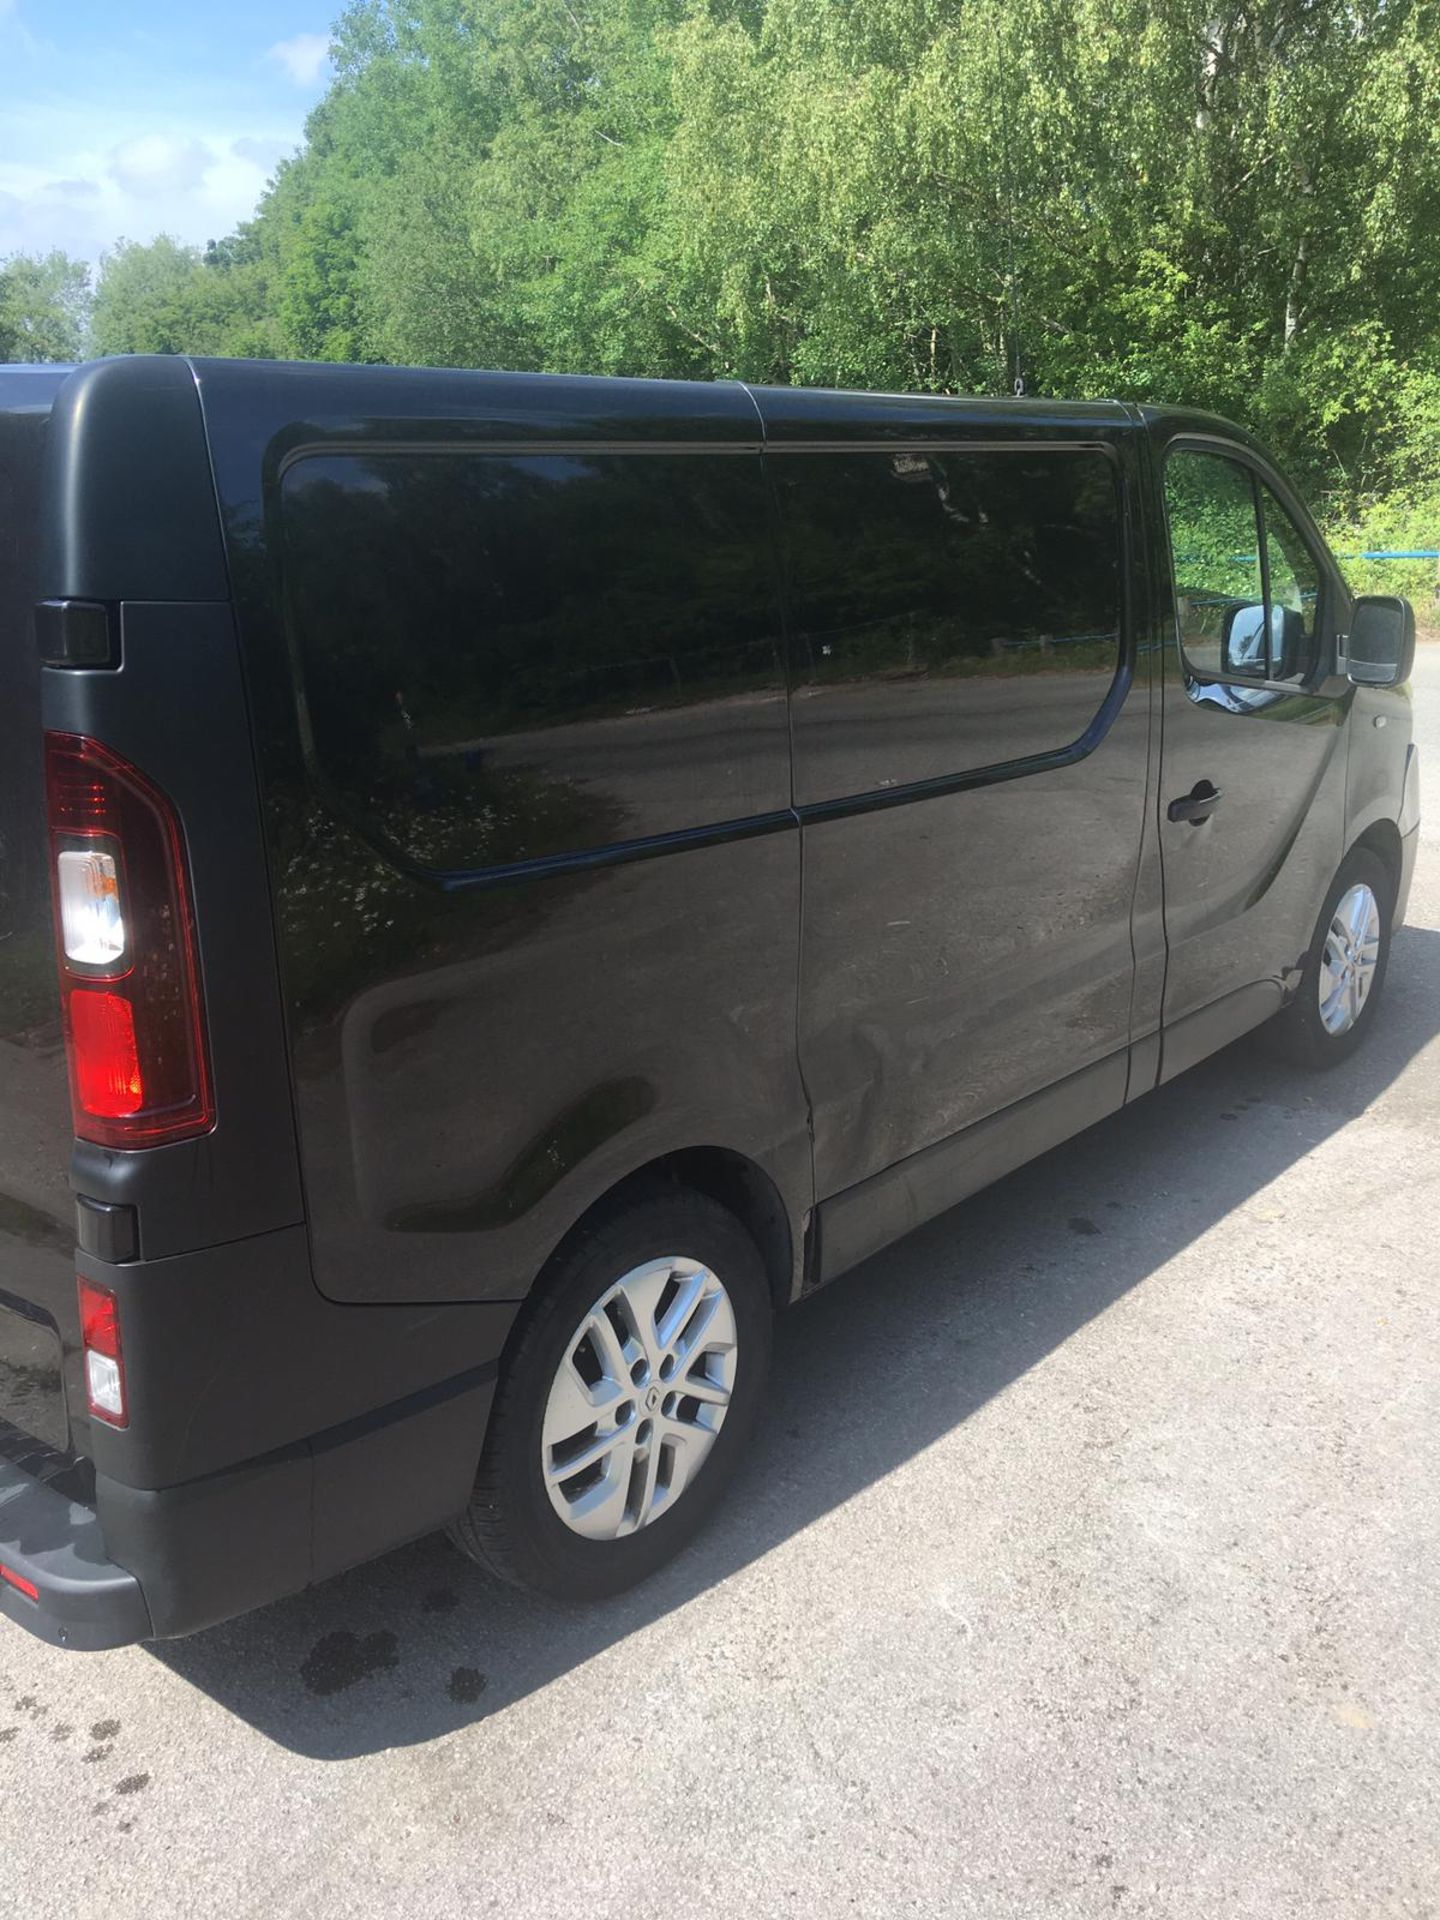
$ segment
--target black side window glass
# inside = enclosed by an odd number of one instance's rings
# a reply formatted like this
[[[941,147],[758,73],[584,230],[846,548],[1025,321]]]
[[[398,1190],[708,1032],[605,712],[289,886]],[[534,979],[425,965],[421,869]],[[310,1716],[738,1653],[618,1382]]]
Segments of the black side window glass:
[[[1307,678],[1316,666],[1319,623],[1320,577],[1314,558],[1286,510],[1262,482],[1260,486],[1271,604],[1271,679]]]
[[[1121,528],[1117,471],[1097,449],[1032,452],[1018,446],[1014,451],[939,452],[775,453],[769,456],[779,499],[791,594],[796,794],[801,805],[981,769],[1069,747],[1085,734],[1105,699],[1121,659]]]
[[[1188,667],[1202,677],[1268,677],[1264,591],[1254,482],[1248,468],[1220,455],[1182,449],[1171,454],[1165,466],[1165,491],[1180,644]]]
[[[287,614],[315,762],[328,783],[372,830],[426,868],[476,870],[780,810],[791,798],[786,700],[763,479],[758,455],[432,455],[407,453],[305,458],[285,475],[282,500]]]

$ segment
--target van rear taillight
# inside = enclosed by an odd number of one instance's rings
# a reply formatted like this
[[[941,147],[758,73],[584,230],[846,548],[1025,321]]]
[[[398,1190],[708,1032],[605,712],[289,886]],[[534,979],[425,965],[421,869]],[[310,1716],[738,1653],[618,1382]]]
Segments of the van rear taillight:
[[[120,1340],[118,1301],[111,1291],[77,1275],[77,1282],[87,1398],[90,1413],[113,1426],[124,1427],[129,1422],[123,1357]]]
[[[214,1123],[190,892],[178,819],[169,801],[142,773],[109,749],[81,735],[46,734],[46,770],[57,944],[76,1135],[115,1149],[159,1145],[207,1132]]]

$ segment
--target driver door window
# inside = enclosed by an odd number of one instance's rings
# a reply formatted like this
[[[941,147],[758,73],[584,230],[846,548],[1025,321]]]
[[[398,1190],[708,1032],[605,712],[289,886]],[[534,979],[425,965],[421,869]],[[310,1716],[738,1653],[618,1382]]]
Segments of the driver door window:
[[[1259,487],[1271,609],[1272,656],[1270,678],[1280,680],[1308,678],[1316,663],[1319,616],[1320,580],[1317,565],[1294,523],[1263,481]]]
[[[1294,523],[1269,488],[1240,461],[1205,451],[1182,449],[1170,455],[1164,474],[1179,637],[1186,665],[1197,678],[1262,682],[1307,678],[1315,663],[1318,628],[1319,578],[1317,566]]]

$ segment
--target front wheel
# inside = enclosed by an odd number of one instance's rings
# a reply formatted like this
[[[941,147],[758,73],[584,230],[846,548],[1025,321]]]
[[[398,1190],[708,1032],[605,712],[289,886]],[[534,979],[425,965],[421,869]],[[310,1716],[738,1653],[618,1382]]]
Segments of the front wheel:
[[[1328,893],[1306,958],[1301,983],[1293,1000],[1271,1024],[1270,1033],[1280,1052],[1298,1065],[1324,1067],[1344,1061],[1358,1047],[1372,1023],[1388,966],[1395,890],[1387,867],[1371,852],[1359,848],[1345,860]]]
[[[758,1248],[733,1216],[706,1196],[680,1191],[638,1199],[578,1236],[545,1277],[504,1365],[472,1501],[451,1534],[462,1550],[511,1583],[560,1598],[593,1599],[619,1591],[646,1577],[690,1540],[717,1504],[758,1413],[770,1353],[771,1295]]]

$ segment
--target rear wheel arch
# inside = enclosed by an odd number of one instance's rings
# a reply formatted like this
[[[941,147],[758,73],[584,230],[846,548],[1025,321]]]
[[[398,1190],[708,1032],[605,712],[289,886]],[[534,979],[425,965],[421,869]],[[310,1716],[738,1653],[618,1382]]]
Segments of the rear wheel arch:
[[[731,1214],[756,1245],[765,1270],[774,1308],[788,1304],[799,1291],[798,1255],[803,1249],[803,1237],[776,1182],[758,1163],[734,1149],[696,1144],[655,1157],[616,1180],[569,1225],[538,1268],[506,1344],[507,1350],[516,1344],[539,1301],[546,1295],[552,1275],[562,1267],[576,1243],[603,1227],[606,1220],[649,1195],[690,1192],[711,1199]]]

